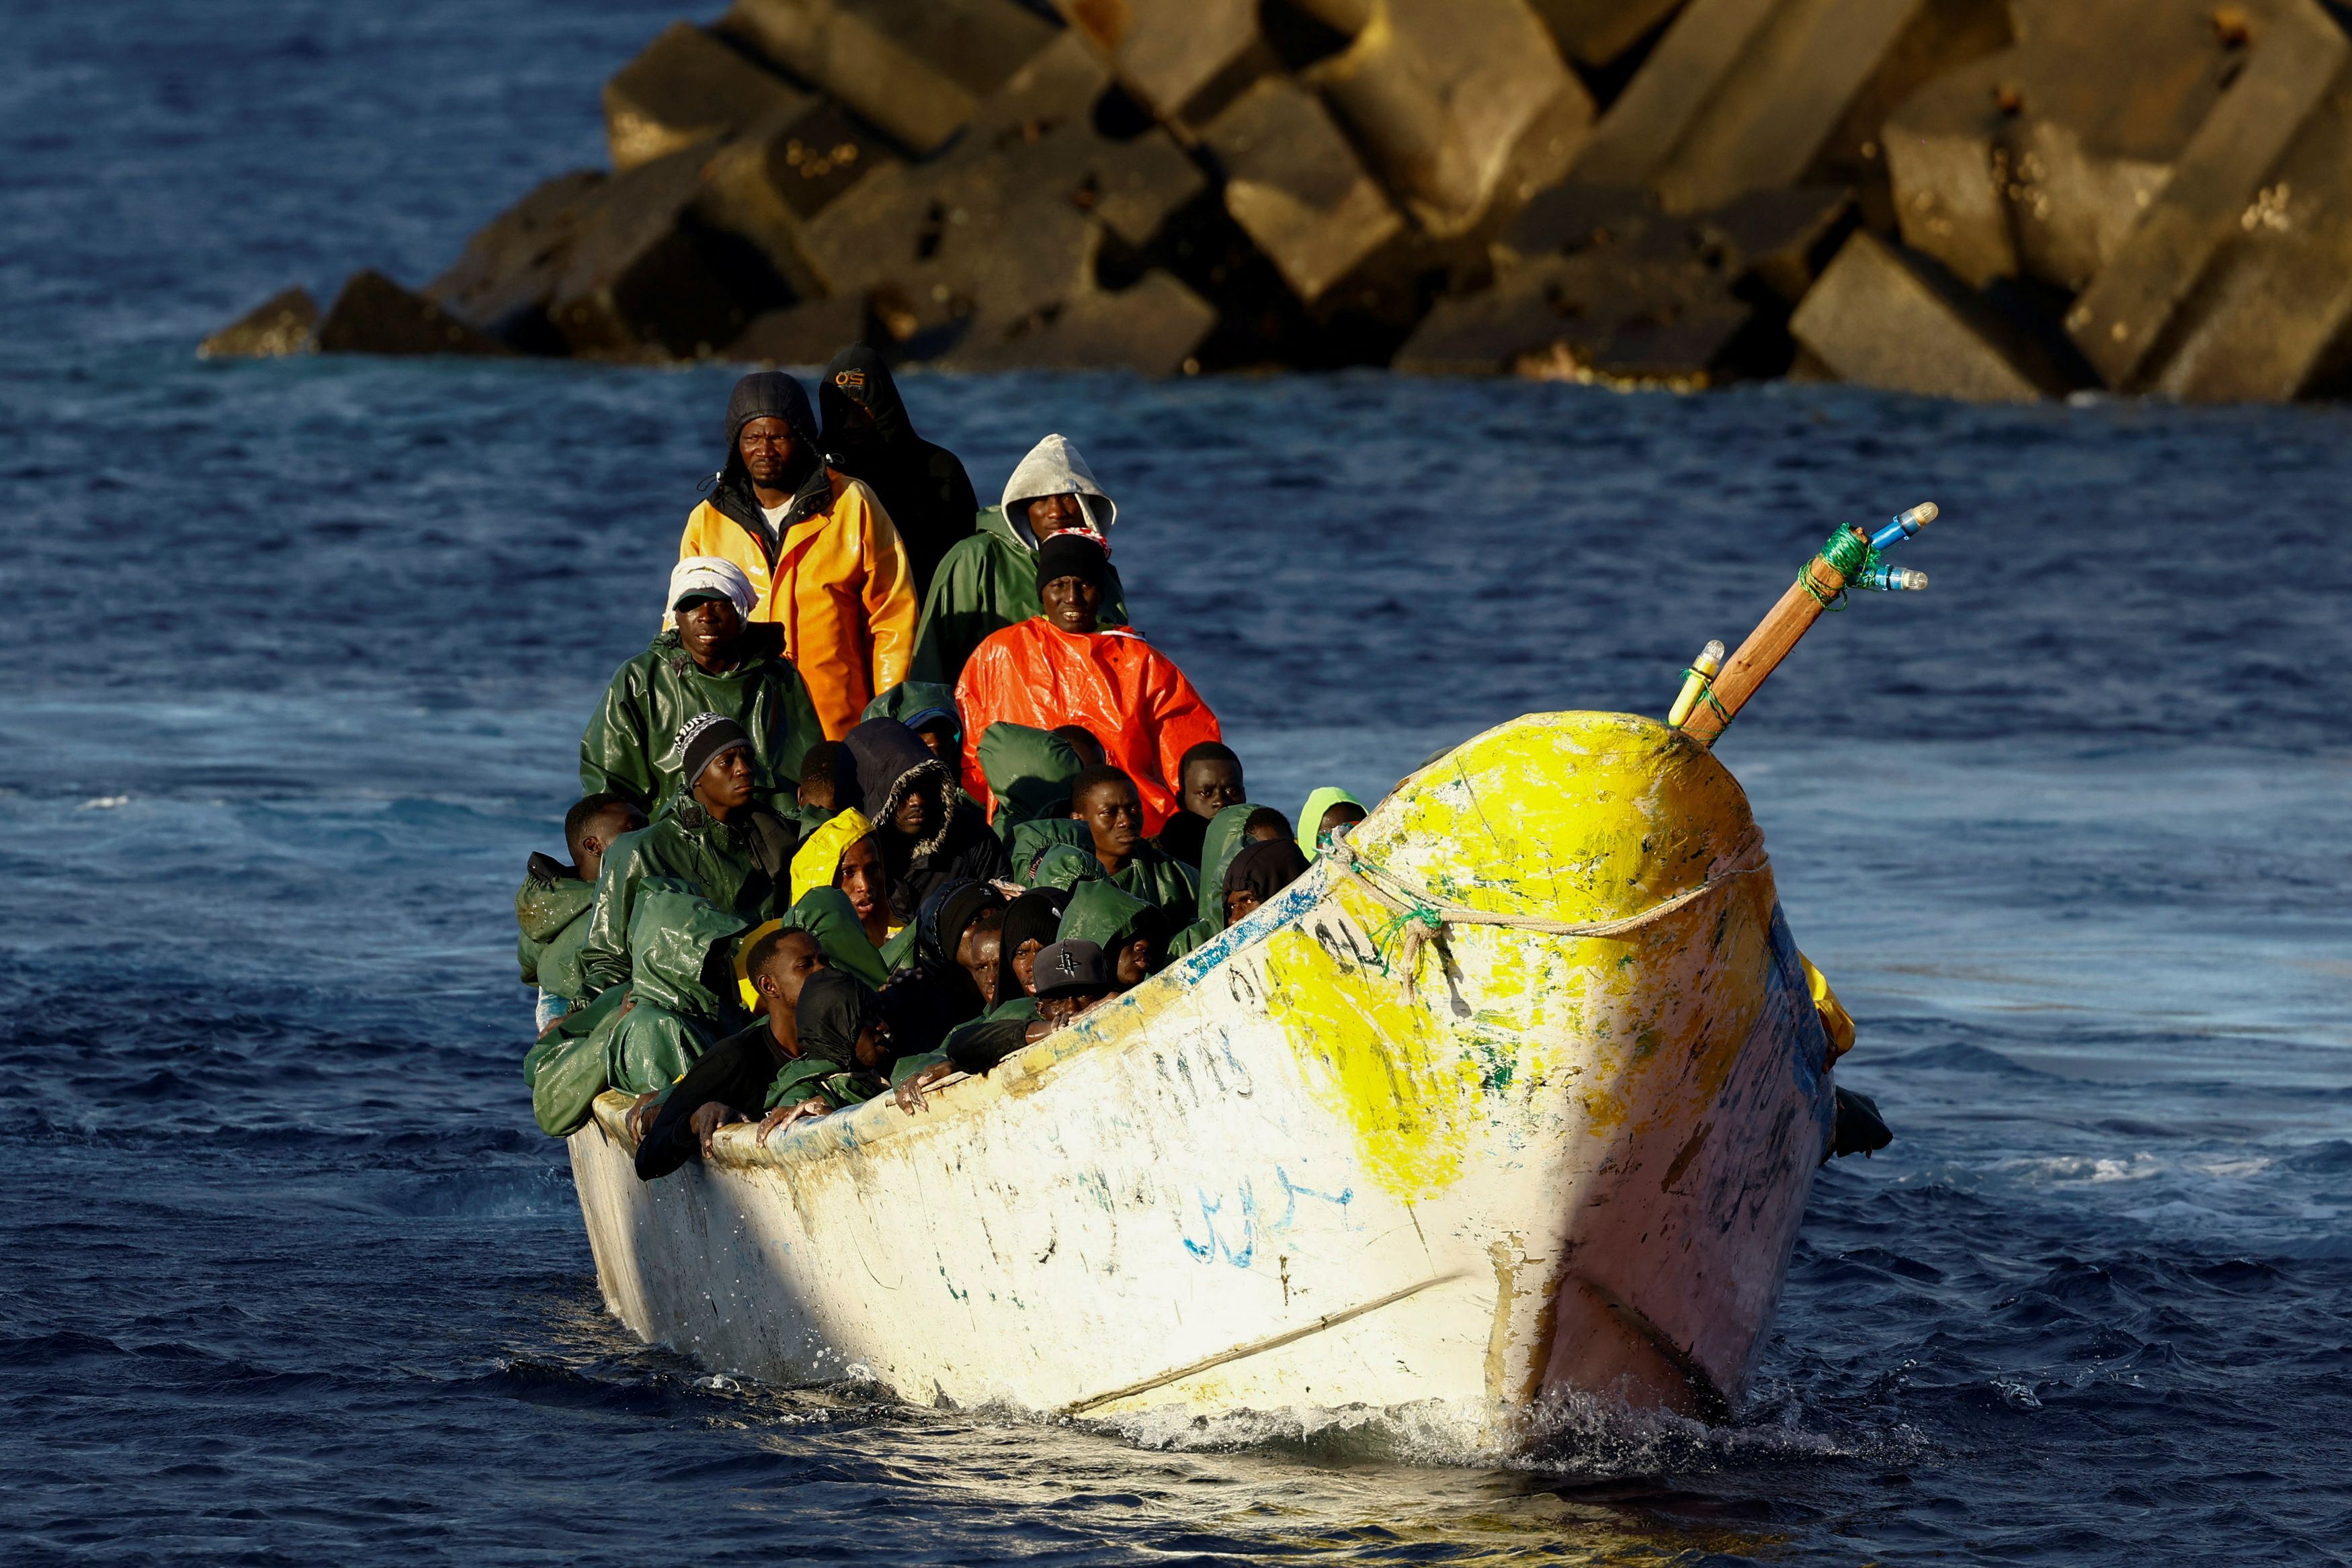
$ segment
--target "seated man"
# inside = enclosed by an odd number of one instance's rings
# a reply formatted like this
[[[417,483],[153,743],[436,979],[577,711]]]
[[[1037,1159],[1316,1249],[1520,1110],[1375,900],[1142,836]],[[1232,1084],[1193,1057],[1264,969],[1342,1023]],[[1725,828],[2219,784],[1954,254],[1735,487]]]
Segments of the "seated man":
[[[916,936],[911,954],[897,968],[880,992],[895,1048],[904,1056],[935,1051],[954,1029],[980,1017],[990,1006],[965,963],[962,951],[969,928],[982,913],[1003,908],[1005,897],[992,883],[959,879],[939,883],[926,899],[914,925]]]
[[[926,1105],[926,1090],[956,1072],[984,1073],[1009,1056],[1076,1019],[1118,990],[1102,950],[1090,941],[1056,941],[1038,952],[1035,962],[1037,1018],[1028,1022],[1009,1019],[957,1031],[946,1046],[946,1059],[898,1082],[894,1095],[900,1108],[910,1114]]]
[[[647,821],[642,810],[616,795],[598,793],[583,798],[565,813],[564,836],[572,863],[566,865],[535,851],[529,860],[525,883],[516,894],[515,908],[520,932],[517,950],[523,983],[539,988],[535,1023],[542,1035],[556,1019],[590,999],[591,993],[582,971],[582,957],[604,852],[621,835],[644,830]]]
[[[1108,762],[1125,771],[1139,792],[1144,813],[1142,834],[1155,833],[1177,805],[1174,784],[1181,757],[1198,742],[1220,738],[1216,717],[1176,665],[1132,631],[1097,624],[1108,564],[1099,547],[1088,538],[1065,533],[1048,539],[1037,553],[1038,583],[1045,612],[991,635],[974,653],[958,685],[958,705],[965,720],[964,787],[977,800],[990,800],[974,738],[1001,719],[1043,728],[1085,715],[1105,747]]]
[[[1091,941],[1101,948],[1110,967],[1114,988],[1121,992],[1135,988],[1163,966],[1169,922],[1163,911],[1107,883],[1086,883],[1074,888],[1058,933],[1060,940]]]
[[[796,1016],[800,1059],[780,1070],[769,1090],[756,1141],[763,1147],[772,1134],[804,1118],[821,1116],[875,1097],[888,1088],[886,1076],[894,1051],[882,998],[861,982],[835,969],[812,976],[803,990]]]
[[[709,1153],[711,1137],[721,1124],[752,1119],[746,1107],[762,1107],[777,1072],[800,1058],[796,1009],[807,979],[827,967],[817,941],[805,931],[780,926],[754,943],[747,957],[746,973],[765,1005],[766,1014],[747,1029],[719,1041],[669,1089],[644,1094],[631,1110],[627,1125],[639,1140],[635,1166],[641,1179],[652,1180],[673,1172],[691,1158]]]
[[[1075,447],[1058,434],[1042,440],[1013,470],[1000,505],[980,513],[977,531],[949,549],[925,596],[911,678],[955,685],[970,655],[989,635],[1040,612],[1034,583],[1034,554],[1044,542],[1063,530],[1085,530],[1106,541],[1118,512]],[[1124,623],[1127,616],[1116,570],[1110,571],[1101,614],[1106,622]]]
[[[784,811],[793,791],[792,772],[810,745],[824,738],[808,690],[784,653],[778,627],[748,622],[753,591],[742,570],[726,559],[699,557],[680,561],[670,576],[669,601],[677,622],[616,672],[581,739],[580,769],[583,790],[617,793],[648,814],[657,814],[679,790],[683,759],[672,744],[688,718],[713,712],[739,723],[751,741],[755,800]]]
[[[1335,832],[1365,820],[1368,814],[1363,805],[1346,790],[1334,787],[1322,787],[1310,793],[1300,813],[1297,842],[1310,862],[1328,847]]]
[[[1227,866],[1223,882],[1225,926],[1236,925],[1307,871],[1307,862],[1294,841],[1284,838],[1265,840],[1244,848]]]
[[[866,942],[878,953],[900,929],[889,917],[887,875],[871,821],[853,809],[840,812],[809,834],[793,857],[791,866],[791,907],[797,912],[809,906],[812,892],[836,888],[845,897]],[[858,973],[866,967],[846,954],[836,953],[834,959]]]
[[[933,888],[950,880],[990,881],[1005,877],[1012,868],[1003,844],[988,828],[977,806],[958,797],[954,774],[903,724],[889,718],[864,721],[847,736],[838,776],[848,803],[858,804],[872,823],[888,883],[888,905],[894,924],[909,924]]]
[[[756,924],[782,912],[794,836],[790,825],[753,802],[755,774],[750,737],[735,720],[703,713],[682,726],[677,740],[685,793],[672,810],[642,832],[622,837],[606,852],[583,953],[583,977],[593,993],[630,977],[629,934],[635,888],[647,877],[677,878],[711,904]]]
[[[1133,780],[1120,769],[1105,766],[1083,770],[1072,783],[1071,817],[1087,828],[1091,850],[1109,883],[1148,904],[1170,911],[1172,920],[1185,920],[1197,902],[1197,882],[1192,872],[1143,838],[1143,808]]]
[[[1243,768],[1237,755],[1219,741],[1208,741],[1191,747],[1180,760],[1177,775],[1179,810],[1168,819],[1154,842],[1165,854],[1199,872],[1207,827],[1219,810],[1246,800]]]

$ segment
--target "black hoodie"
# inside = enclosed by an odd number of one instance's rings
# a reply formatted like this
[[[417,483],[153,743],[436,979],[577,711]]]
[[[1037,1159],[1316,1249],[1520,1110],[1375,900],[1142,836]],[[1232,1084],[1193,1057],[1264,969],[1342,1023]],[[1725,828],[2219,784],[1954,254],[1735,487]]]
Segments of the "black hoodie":
[[[832,496],[816,422],[803,388],[792,377],[781,371],[761,371],[741,377],[731,392],[726,420],[726,458],[709,499],[713,507],[746,529],[761,545],[772,570],[776,562],[782,535],[796,522],[829,506]],[[778,528],[771,530],[761,509],[749,473],[742,462],[738,443],[744,425],[760,417],[783,418],[795,439],[794,455],[782,478],[793,497]]]
[[[962,798],[950,770],[909,727],[896,719],[877,718],[860,723],[845,738],[836,768],[836,802],[856,801],[875,828],[889,883],[891,919],[901,925],[914,919],[930,891],[942,881],[958,878],[983,881],[1010,877],[1011,863],[1004,847],[974,805]],[[934,831],[925,841],[914,841],[890,825],[891,815],[910,792],[919,790],[932,794]]]
[[[966,470],[953,453],[918,435],[887,363],[874,349],[860,344],[841,351],[827,367],[817,392],[827,461],[835,470],[867,483],[891,518],[906,550],[918,601],[927,596],[934,570],[952,545],[975,532],[978,502]]]

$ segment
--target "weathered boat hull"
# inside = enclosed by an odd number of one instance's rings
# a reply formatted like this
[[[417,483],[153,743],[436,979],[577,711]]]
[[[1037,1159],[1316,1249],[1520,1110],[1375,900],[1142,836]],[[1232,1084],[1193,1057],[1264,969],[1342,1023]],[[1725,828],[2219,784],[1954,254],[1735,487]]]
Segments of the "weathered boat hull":
[[[1738,788],[1711,755],[1647,719],[1551,714],[1490,730],[1403,783],[1349,841],[1389,882],[1386,900],[1330,860],[1205,949],[910,1118],[884,1102],[824,1119],[759,1150],[745,1129],[721,1133],[715,1159],[651,1185],[636,1179],[615,1095],[570,1143],[574,1174],[605,1300],[630,1327],[717,1368],[791,1382],[859,1373],[913,1400],[1110,1415],[1169,1405],[1197,1412],[1438,1402],[1495,1445],[1511,1445],[1546,1397],[1572,1390],[1715,1416],[1738,1402],[1769,1322],[1832,1114],[1827,1047]],[[1457,919],[1406,968],[1392,890],[1402,883],[1461,910],[1578,922],[1635,917],[1703,884],[1708,890],[1621,936],[1567,936]]]

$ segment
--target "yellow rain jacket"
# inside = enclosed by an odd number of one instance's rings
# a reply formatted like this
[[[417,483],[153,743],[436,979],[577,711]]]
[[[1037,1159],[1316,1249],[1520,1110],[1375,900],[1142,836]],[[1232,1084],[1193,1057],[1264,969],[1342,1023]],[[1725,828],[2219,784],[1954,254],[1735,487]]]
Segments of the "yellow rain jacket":
[[[795,906],[812,889],[834,886],[842,857],[852,844],[874,833],[873,823],[859,810],[845,809],[807,835],[791,861],[791,900]]]
[[[680,540],[679,557],[717,556],[732,561],[743,570],[760,597],[751,619],[782,625],[787,654],[806,685],[827,740],[838,740],[857,723],[870,700],[905,680],[914,647],[919,609],[908,560],[895,528],[871,490],[861,482],[824,468],[822,491],[813,483],[795,497],[772,559],[763,533],[721,510],[718,496],[695,507]]]

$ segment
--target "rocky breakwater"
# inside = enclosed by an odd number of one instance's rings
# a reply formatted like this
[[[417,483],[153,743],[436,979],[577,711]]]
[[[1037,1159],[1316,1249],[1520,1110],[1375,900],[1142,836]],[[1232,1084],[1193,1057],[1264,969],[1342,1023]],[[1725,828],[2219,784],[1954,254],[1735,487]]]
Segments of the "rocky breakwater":
[[[1787,374],[1967,398],[2024,400],[2095,388],[2203,400],[2284,400],[2338,393],[2352,374],[2352,37],[2322,0],[738,0],[714,25],[672,24],[604,89],[611,169],[560,173],[487,224],[446,273],[414,290],[373,270],[355,274],[325,311],[296,288],[206,340],[205,354],[357,351],[814,362],[856,339],[941,368],[1198,370],[1360,365],[1688,387]]]

